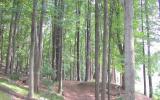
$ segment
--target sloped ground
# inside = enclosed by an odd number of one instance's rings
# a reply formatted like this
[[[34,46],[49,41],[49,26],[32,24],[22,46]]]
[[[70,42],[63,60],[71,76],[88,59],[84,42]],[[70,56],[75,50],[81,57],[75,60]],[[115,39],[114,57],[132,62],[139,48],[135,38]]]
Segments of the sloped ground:
[[[69,81],[64,81],[63,83],[63,87],[64,91],[63,92],[64,100],[95,100],[94,94],[95,92],[94,83],[92,82],[85,82]],[[121,96],[123,96],[123,93],[124,91],[118,88],[115,87],[117,87],[116,85],[112,85],[111,88],[111,97],[112,99],[110,100],[116,100],[116,98],[120,97],[120,96],[119,92],[121,92]],[[141,94],[137,93],[136,94],[136,100],[150,100],[149,98]],[[107,96],[106,97],[107,99]]]

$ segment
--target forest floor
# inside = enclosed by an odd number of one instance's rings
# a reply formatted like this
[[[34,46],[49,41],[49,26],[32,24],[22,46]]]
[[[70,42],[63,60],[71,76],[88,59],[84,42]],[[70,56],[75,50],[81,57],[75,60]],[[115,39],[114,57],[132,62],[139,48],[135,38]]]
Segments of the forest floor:
[[[63,94],[64,100],[95,100],[94,93],[95,95],[95,87],[94,82],[83,82],[73,81],[69,81],[65,80],[64,82],[63,80]],[[19,89],[17,90],[15,87],[15,85],[11,85],[6,82],[8,81],[2,80],[0,82],[0,90],[5,93],[6,93],[11,96],[12,100],[26,100],[24,94],[19,93],[17,92],[11,91],[11,89],[14,90],[18,91],[22,91],[22,89],[25,94],[26,94],[24,88],[19,88],[21,87],[25,87],[26,85],[27,84],[20,83],[16,83]],[[119,98],[124,96],[124,90],[121,89],[120,86],[113,84],[110,87],[111,91],[110,94],[112,99],[110,100],[117,100],[115,99],[124,100]],[[150,100],[149,98],[139,93],[136,93],[136,100]],[[57,89],[57,88],[56,84],[54,87],[55,93]],[[47,99],[50,100],[62,100],[60,99],[55,99],[51,98],[53,99]],[[4,75],[3,78],[1,77],[2,79],[6,79],[8,78],[4,78]],[[107,89],[106,92],[107,94]],[[6,86],[8,87],[5,87]],[[107,99],[107,96],[106,97]]]
[[[95,93],[95,89],[94,82],[85,82],[69,81],[63,81],[63,92],[64,100],[95,100],[94,93]],[[111,90],[110,94],[112,99],[110,100],[115,100],[124,96],[124,90],[120,89],[120,87],[116,85],[112,84],[110,88],[111,88]],[[136,93],[136,100],[152,100],[142,94],[138,93]],[[106,97],[107,99],[107,96]]]

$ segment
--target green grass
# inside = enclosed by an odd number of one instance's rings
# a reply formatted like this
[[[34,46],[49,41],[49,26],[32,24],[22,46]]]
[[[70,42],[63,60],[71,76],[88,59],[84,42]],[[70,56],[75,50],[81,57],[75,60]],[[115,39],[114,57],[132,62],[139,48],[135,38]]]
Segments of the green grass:
[[[25,88],[18,86],[14,84],[9,83],[7,80],[1,79],[0,80],[0,85],[3,86],[7,87],[14,91],[23,95],[27,95],[28,94],[28,90]]]
[[[21,94],[25,96],[28,95],[28,89],[23,87],[17,86],[16,84],[12,84],[6,80],[1,78],[0,79],[0,85],[3,86],[7,87],[16,92],[17,93]],[[57,94],[53,92],[54,93],[51,93],[47,92],[49,93],[41,92],[40,93],[36,94],[38,93],[35,93],[35,98],[38,99],[44,97],[42,98],[47,98],[49,100],[63,100],[63,97],[58,95]],[[5,100],[9,100],[7,99],[2,99]],[[1,94],[0,97],[1,99]]]
[[[11,100],[11,97],[7,94],[4,93],[0,91],[0,100]]]

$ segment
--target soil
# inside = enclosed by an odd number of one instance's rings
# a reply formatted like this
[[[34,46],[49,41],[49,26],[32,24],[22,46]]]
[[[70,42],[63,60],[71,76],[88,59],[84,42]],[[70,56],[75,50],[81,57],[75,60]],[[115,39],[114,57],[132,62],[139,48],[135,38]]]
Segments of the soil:
[[[64,88],[63,92],[64,100],[95,100],[94,93],[95,93],[95,89],[94,82],[85,82],[69,81],[63,81],[63,90]],[[124,94],[124,90],[121,89],[120,86],[113,84],[112,84],[110,88],[111,88],[111,93],[110,91],[111,99],[111,100],[115,100],[119,97],[122,96],[123,98]],[[142,94],[138,93],[136,93],[136,100],[152,100]],[[107,95],[106,96],[106,100],[107,100]],[[107,92],[105,93],[107,94]]]

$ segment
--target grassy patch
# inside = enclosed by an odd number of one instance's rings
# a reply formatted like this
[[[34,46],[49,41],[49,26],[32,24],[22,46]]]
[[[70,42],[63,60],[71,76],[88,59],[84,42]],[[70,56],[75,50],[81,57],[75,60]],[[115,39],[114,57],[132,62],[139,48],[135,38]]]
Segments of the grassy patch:
[[[28,96],[28,89],[23,87],[17,86],[16,84],[12,84],[6,80],[1,78],[0,79],[0,85],[3,86],[7,87],[14,91],[18,93],[26,96],[27,94]],[[49,93],[41,92],[40,93],[36,94],[38,93],[35,93],[35,98],[38,99],[43,98],[47,98],[49,100],[63,100],[63,97],[58,95],[55,93],[51,93],[47,92]],[[9,100],[7,99],[2,99],[5,100]],[[1,94],[0,96],[1,98]]]
[[[28,90],[25,88],[18,86],[14,84],[9,83],[7,80],[1,79],[0,80],[0,85],[7,87],[14,91],[23,95],[27,95],[28,94]]]
[[[9,95],[4,93],[0,91],[0,98],[3,100],[11,100],[11,97]]]

